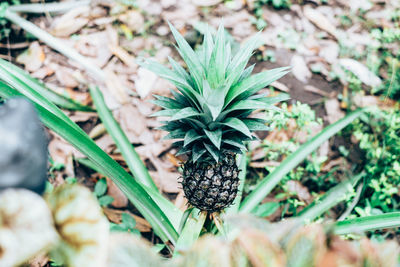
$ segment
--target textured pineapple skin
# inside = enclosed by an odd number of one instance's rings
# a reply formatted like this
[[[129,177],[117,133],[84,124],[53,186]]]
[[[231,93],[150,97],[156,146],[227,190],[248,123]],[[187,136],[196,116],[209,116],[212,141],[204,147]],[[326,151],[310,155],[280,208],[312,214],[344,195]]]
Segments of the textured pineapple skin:
[[[239,170],[233,154],[225,154],[218,163],[212,162],[208,162],[194,163],[190,160],[183,165],[183,179],[182,184],[185,196],[190,204],[202,211],[206,211],[210,213],[217,212],[231,205],[236,197],[238,191],[239,181]]]

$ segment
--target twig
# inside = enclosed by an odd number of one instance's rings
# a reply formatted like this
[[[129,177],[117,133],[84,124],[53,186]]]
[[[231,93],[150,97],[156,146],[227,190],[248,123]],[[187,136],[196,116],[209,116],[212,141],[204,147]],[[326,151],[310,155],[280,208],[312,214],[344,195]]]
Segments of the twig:
[[[9,7],[9,10],[13,12],[32,13],[61,13],[66,12],[74,8],[90,4],[92,0],[82,0],[80,1],[73,1],[57,3],[37,4],[28,4],[14,5]]]

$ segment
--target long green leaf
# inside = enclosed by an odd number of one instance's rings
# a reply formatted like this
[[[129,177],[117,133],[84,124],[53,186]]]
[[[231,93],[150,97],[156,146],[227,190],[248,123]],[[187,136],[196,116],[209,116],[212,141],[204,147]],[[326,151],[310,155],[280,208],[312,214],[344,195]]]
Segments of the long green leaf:
[[[11,74],[16,78],[22,83],[31,88],[58,106],[62,108],[71,110],[88,111],[95,111],[90,106],[86,106],[71,99],[65,96],[59,94],[45,87],[45,85],[40,82],[32,77],[22,69],[0,58],[0,65],[7,70],[7,72]]]
[[[175,244],[177,240],[178,235],[175,229],[172,225],[170,221],[149,195],[142,187],[139,183],[134,180],[124,169],[99,147],[82,131],[78,131],[73,127],[68,123],[63,119],[48,110],[49,107],[45,108],[34,100],[30,98],[33,102],[38,112],[43,123],[48,127],[70,143],[82,153],[86,155],[102,172],[112,179],[116,184],[126,195],[129,199],[152,226],[156,234],[165,242],[169,240]],[[6,98],[23,95],[21,93],[1,82],[0,96]]]
[[[300,147],[293,154],[288,157],[270,174],[260,182],[257,186],[244,200],[241,206],[241,211],[246,212],[251,212],[272,190],[281,180],[282,178],[299,164],[311,153],[320,146],[320,145],[349,124],[363,113],[362,108],[349,114],[342,119],[328,126],[323,130]]]
[[[392,213],[387,213],[379,215],[368,216],[350,219],[342,221],[336,222],[334,229],[335,234],[343,234],[358,233],[383,229],[395,228],[400,227],[400,212],[390,212]]]
[[[180,255],[180,252],[188,250],[194,243],[198,238],[199,237],[205,221],[207,217],[207,215],[205,212],[201,212],[197,209],[193,209],[191,213],[193,217],[189,217],[186,222],[184,227],[179,237],[174,253],[174,257]]]
[[[204,131],[207,136],[212,143],[213,144],[219,149],[220,149],[222,137],[222,131],[223,130],[219,129],[213,131],[209,131],[205,129],[204,130]]]
[[[317,201],[315,201],[306,207],[300,214],[300,218],[305,222],[309,222],[315,219],[322,214],[342,201],[346,200],[347,196],[354,191],[354,185],[358,182],[362,175],[357,175],[348,180],[342,182],[325,193],[323,197]]]
[[[46,109],[50,112],[62,119],[72,127],[76,130],[85,133],[82,129],[70,120],[66,114],[60,110],[57,106],[42,95],[28,86],[8,71],[8,67],[4,65],[5,61],[0,59],[0,81],[4,81],[7,84],[18,90],[19,92],[40,105]]]
[[[100,118],[104,124],[124,158],[130,170],[136,179],[144,185],[149,187],[157,191],[158,189],[151,177],[146,167],[143,163],[139,156],[119,125],[114,118],[111,112],[107,107],[104,101],[103,95],[97,87],[90,86],[90,92]]]
[[[239,119],[235,117],[231,117],[220,123],[234,129],[251,138],[252,136],[250,131],[247,127],[245,123]]]

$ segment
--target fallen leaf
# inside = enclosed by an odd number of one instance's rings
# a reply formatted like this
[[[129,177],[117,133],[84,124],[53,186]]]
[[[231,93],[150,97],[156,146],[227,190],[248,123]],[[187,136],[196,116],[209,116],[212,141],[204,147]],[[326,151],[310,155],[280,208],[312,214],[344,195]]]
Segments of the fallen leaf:
[[[135,10],[129,10],[129,11],[118,16],[118,19],[129,27],[129,29],[136,33],[139,33],[143,31],[144,29],[144,25],[145,21],[143,16],[139,11]]]
[[[379,97],[380,96],[365,95],[362,93],[357,93],[353,98],[353,102],[356,106],[364,108],[365,107],[377,106],[382,109],[387,110],[391,109],[395,106],[397,102],[393,100],[392,99]]]
[[[292,72],[291,73],[300,81],[304,83],[308,83],[308,79],[310,79],[312,75],[311,71],[309,70],[305,61],[303,57],[298,55],[294,55],[291,60],[291,62],[290,64],[292,68]]]
[[[157,75],[154,73],[144,68],[140,67],[138,70],[137,74],[138,76],[135,82],[136,91],[142,99],[146,97],[152,90],[155,84],[157,79]]]
[[[197,5],[198,6],[204,7],[217,5],[218,4],[222,2],[222,0],[192,0],[193,4]]]
[[[57,80],[58,80],[63,87],[75,88],[79,86],[79,82],[75,79],[74,75],[74,71],[70,68],[58,66],[56,68],[56,64],[52,64],[52,67],[56,70],[55,72]]]
[[[304,7],[304,13],[305,17],[319,28],[324,31],[330,34],[336,38],[337,34],[337,32],[336,28],[322,13],[308,5]]]
[[[127,213],[134,217],[136,224],[135,228],[139,230],[141,232],[149,232],[151,231],[151,227],[149,223],[144,219],[127,211],[118,210],[109,208],[103,208],[104,213],[109,220],[114,223],[121,223],[122,219],[122,213]]]
[[[284,84],[280,82],[276,81],[275,81],[271,83],[271,87],[272,86],[277,89],[284,92],[290,92],[290,89]]]
[[[115,111],[114,114],[115,117],[119,123],[124,132],[128,135],[128,139],[129,139],[129,135],[134,135],[135,139],[142,134],[147,130],[146,123],[146,118],[139,112],[137,108],[130,104],[126,104],[126,105],[121,106],[121,108]]]
[[[330,124],[334,123],[345,116],[345,113],[341,110],[339,101],[335,98],[331,99],[329,99],[324,102],[325,108],[327,115],[327,119]]]
[[[31,44],[28,49],[17,57],[16,60],[19,63],[24,65],[26,70],[32,72],[36,71],[41,68],[42,65],[45,59],[45,55],[43,49],[36,40],[35,42],[31,43]]]
[[[80,17],[87,14],[91,11],[89,6],[82,6],[73,9],[69,11],[60,17],[54,20],[52,27],[51,33],[55,36],[60,37],[67,37],[74,33],[78,32],[82,28],[89,22],[89,18]]]
[[[32,77],[42,80],[47,77],[53,75],[55,71],[54,70],[54,69],[48,66],[44,66],[31,73]]]
[[[150,171],[150,174],[153,178],[156,183],[159,187],[161,191],[168,193],[177,193],[181,190],[178,188],[182,186],[178,183],[178,179],[181,175],[179,173],[175,172],[170,172],[163,170],[159,167],[157,172],[153,171]]]
[[[329,97],[329,98],[333,98],[337,93],[335,92],[331,92],[329,93],[322,90],[314,86],[310,85],[305,85],[304,87],[305,91],[306,91],[318,94],[322,96]]]
[[[379,86],[382,82],[380,78],[377,76],[364,65],[361,63],[353,59],[347,58],[343,58],[339,60],[339,64],[346,69],[352,72],[360,81],[369,86],[374,87]]]
[[[119,46],[117,46],[113,45],[115,46],[110,46],[110,49],[113,54],[117,57],[125,64],[134,70],[136,70],[138,67],[137,63],[135,62],[135,58],[129,54],[126,50]]]
[[[123,208],[127,206],[128,204],[128,200],[124,193],[117,187],[113,181],[107,178],[107,187],[108,189],[107,194],[112,197],[113,197],[114,201],[110,204],[113,206],[117,208]]]
[[[109,68],[104,69],[104,70],[106,77],[105,81],[107,88],[112,95],[122,104],[126,104],[128,102],[129,98],[126,90],[125,87],[122,82],[120,77],[112,70]]]

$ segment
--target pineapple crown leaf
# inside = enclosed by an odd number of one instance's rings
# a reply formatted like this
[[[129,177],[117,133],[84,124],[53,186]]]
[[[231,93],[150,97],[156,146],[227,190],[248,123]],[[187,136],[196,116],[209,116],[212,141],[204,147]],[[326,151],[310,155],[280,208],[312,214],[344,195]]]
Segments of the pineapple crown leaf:
[[[286,93],[273,97],[267,97],[263,94],[256,94],[262,89],[266,87],[289,72],[289,67],[276,68],[252,75],[255,65],[247,66],[248,62],[254,51],[260,44],[261,37],[260,32],[249,39],[233,56],[231,46],[222,23],[213,37],[212,30],[207,25],[202,45],[195,52],[179,32],[169,23],[173,35],[177,44],[176,48],[187,66],[187,71],[176,61],[169,56],[168,60],[172,68],[170,69],[157,62],[146,59],[138,60],[141,66],[150,70],[172,83],[178,90],[171,90],[172,97],[156,96],[151,102],[163,108],[151,116],[171,117],[159,128],[170,133],[164,138],[184,140],[174,143],[181,148],[178,154],[191,153],[191,161],[206,160],[213,160],[218,161],[225,152],[236,153],[247,150],[244,142],[255,139],[252,132],[270,130],[265,120],[247,117],[255,110],[280,110],[273,104],[290,99]]]

